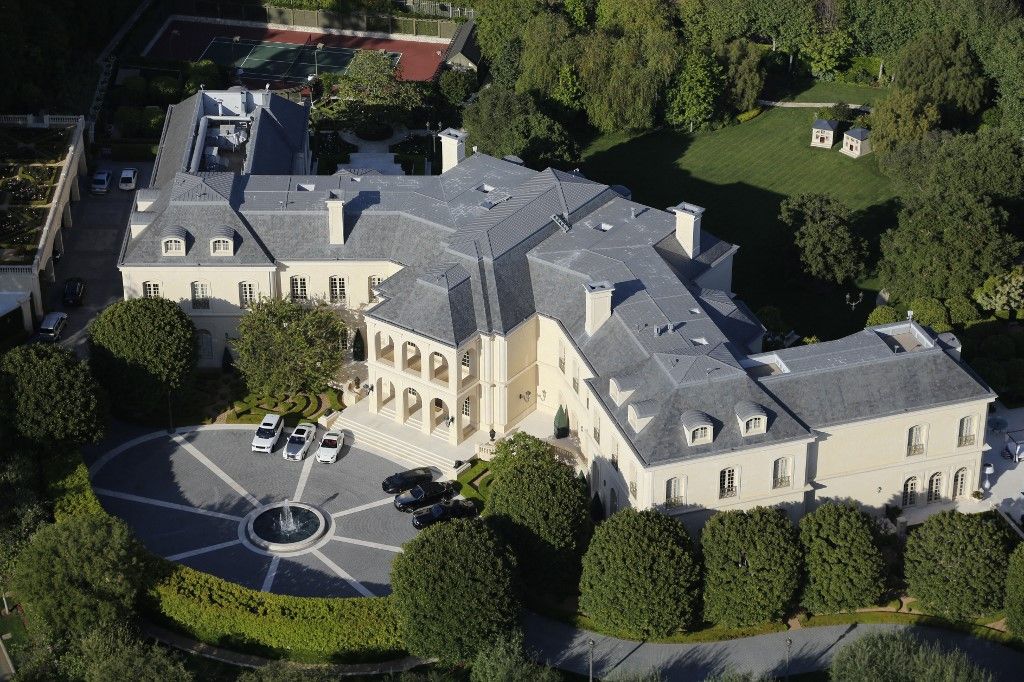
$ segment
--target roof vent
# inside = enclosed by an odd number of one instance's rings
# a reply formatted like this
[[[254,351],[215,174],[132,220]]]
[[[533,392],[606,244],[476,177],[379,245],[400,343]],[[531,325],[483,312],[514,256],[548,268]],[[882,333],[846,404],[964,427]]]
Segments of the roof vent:
[[[704,346],[708,345],[708,340],[704,337],[699,337],[690,339],[695,345]]]
[[[551,214],[551,220],[557,224],[560,228],[562,232],[567,233],[571,230],[570,224],[566,221],[564,217],[556,214]]]
[[[689,312],[694,315],[697,315],[701,313],[701,312],[700,308],[696,307],[689,309]]]
[[[299,183],[297,186],[297,191],[311,192],[315,190],[315,184],[303,183]]]
[[[476,187],[476,191],[487,194],[493,192],[496,188],[488,184],[484,183]]]
[[[671,325],[666,324],[656,326],[656,336],[661,336],[668,333],[670,329]]]
[[[613,227],[613,225],[609,223],[605,222],[601,222],[593,228],[602,232],[606,232],[610,231]]]

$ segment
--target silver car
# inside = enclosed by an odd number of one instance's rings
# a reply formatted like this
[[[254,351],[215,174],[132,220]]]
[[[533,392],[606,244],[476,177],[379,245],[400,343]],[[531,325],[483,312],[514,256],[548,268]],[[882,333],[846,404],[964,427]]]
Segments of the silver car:
[[[316,426],[310,423],[300,423],[294,430],[288,439],[283,452],[283,458],[287,460],[301,461],[304,458],[311,446],[316,432]]]
[[[331,430],[324,435],[316,452],[315,457],[318,462],[325,463],[335,463],[345,443],[352,441],[352,433],[346,430]]]

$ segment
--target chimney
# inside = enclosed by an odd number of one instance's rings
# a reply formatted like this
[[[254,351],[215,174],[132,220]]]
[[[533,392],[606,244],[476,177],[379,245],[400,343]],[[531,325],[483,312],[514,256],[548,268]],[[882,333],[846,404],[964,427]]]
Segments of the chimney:
[[[327,206],[328,215],[329,237],[329,243],[333,245],[341,245],[345,243],[345,230],[344,209],[345,201],[338,192],[330,191],[325,202]]]
[[[675,213],[676,219],[675,234],[677,240],[688,256],[692,259],[700,255],[701,229],[702,215],[705,208],[684,202],[668,210]]]
[[[615,287],[608,281],[590,282],[584,285],[586,294],[585,315],[585,330],[588,335],[592,335],[611,317],[612,307],[612,295]]]
[[[468,134],[464,131],[449,128],[438,133],[441,143],[441,172],[444,173],[453,168],[466,157],[465,144]]]

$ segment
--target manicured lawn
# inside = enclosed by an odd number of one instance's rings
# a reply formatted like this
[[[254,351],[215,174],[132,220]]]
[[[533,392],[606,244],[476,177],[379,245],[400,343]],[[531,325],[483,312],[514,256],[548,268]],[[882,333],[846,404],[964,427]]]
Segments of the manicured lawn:
[[[801,335],[834,338],[860,329],[874,304],[874,291],[865,291],[863,302],[853,312],[845,302],[846,293],[858,294],[854,287],[838,288],[812,281],[800,271],[791,236],[777,218],[780,204],[785,197],[808,192],[830,193],[867,215],[866,223],[869,240],[893,223],[893,192],[889,182],[879,171],[873,154],[855,161],[833,150],[810,149],[809,139],[813,110],[773,109],[746,123],[715,131],[690,134],[667,128],[632,139],[622,133],[598,137],[585,153],[583,172],[595,180],[627,185],[637,201],[661,208],[687,201],[706,207],[703,226],[723,239],[741,246],[734,267],[734,289],[755,311],[766,304],[781,307],[784,317]]]
[[[787,99],[797,102],[834,102],[841,101],[850,104],[874,104],[887,96],[890,90],[885,88],[878,88],[859,85],[833,82],[817,82],[807,88],[803,89]]]
[[[490,461],[477,460],[467,469],[458,475],[459,493],[464,497],[475,502],[481,509],[485,504],[489,495],[489,488],[492,481],[491,476],[487,475],[490,469]]]

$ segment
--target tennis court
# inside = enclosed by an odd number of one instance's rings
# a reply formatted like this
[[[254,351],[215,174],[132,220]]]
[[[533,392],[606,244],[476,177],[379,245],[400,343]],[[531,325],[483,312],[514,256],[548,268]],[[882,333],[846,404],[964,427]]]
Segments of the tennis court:
[[[257,78],[280,82],[305,82],[310,76],[320,72],[343,73],[359,49],[325,46],[318,50],[315,43],[297,44],[246,39],[235,40],[228,37],[214,37],[198,59],[211,60],[219,65],[229,67],[234,71],[241,69],[243,78]],[[401,53],[388,52],[397,66]]]

